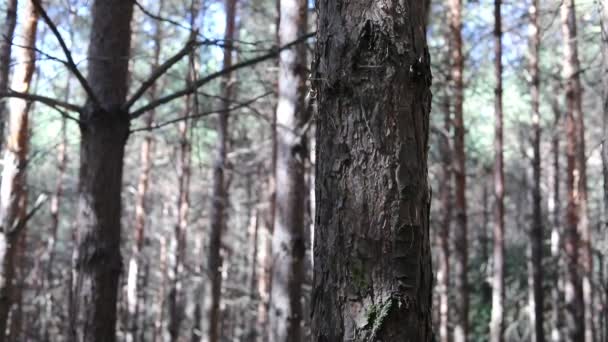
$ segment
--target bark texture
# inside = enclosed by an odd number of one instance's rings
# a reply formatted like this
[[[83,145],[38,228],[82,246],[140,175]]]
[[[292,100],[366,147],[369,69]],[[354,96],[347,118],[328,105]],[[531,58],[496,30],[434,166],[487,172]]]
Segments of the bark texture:
[[[312,304],[312,340],[320,342],[349,341],[431,341],[433,337],[431,326],[432,282],[429,235],[429,218],[430,192],[427,181],[427,156],[431,84],[430,61],[424,27],[425,7],[422,1],[334,1],[318,1],[318,23],[315,86],[318,98],[318,110],[316,199],[317,203]]]
[[[129,117],[127,112],[121,109],[127,92],[128,70],[131,30],[130,26],[133,10],[133,3],[119,0],[96,0],[92,5],[92,27],[89,47],[88,82],[97,101],[90,100],[80,118],[81,139],[78,216],[78,241],[74,293],[70,312],[71,322],[71,340],[82,342],[112,342],[116,340],[116,312],[118,281],[123,267],[120,249],[121,229],[121,197],[124,149],[129,133]]]
[[[20,297],[19,278],[20,273],[19,266],[22,265],[25,222],[27,206],[27,192],[26,173],[28,150],[29,113],[30,102],[16,98],[11,98],[9,102],[9,127],[6,139],[3,163],[2,180],[0,186],[0,329],[0,341],[4,341],[6,337],[8,318],[13,306]],[[12,90],[28,93],[35,68],[35,53],[36,33],[39,13],[35,10],[32,2],[28,0],[25,7],[25,13],[20,36],[21,40],[15,49],[18,63],[13,75],[11,86]]]
[[[531,79],[530,89],[531,93],[532,125],[532,140],[533,156],[532,163],[533,177],[532,200],[532,226],[529,232],[530,249],[529,262],[529,315],[532,334],[531,338],[532,342],[545,342],[543,326],[544,322],[543,315],[543,306],[544,300],[542,283],[543,275],[543,222],[541,184],[541,154],[540,145],[541,141],[540,114],[540,82],[539,57],[541,38],[539,18],[538,0],[533,0],[529,9],[530,19],[530,56],[529,67]]]
[[[464,64],[464,59],[462,51],[462,0],[448,0],[450,38],[452,91],[453,96],[454,154],[454,204],[455,224],[453,232],[454,246],[454,270],[453,274],[455,290],[457,294],[454,303],[454,342],[468,342],[469,322],[468,314],[469,310],[468,262],[468,237],[467,216],[465,130],[463,114],[464,88],[463,78]]]
[[[591,259],[590,232],[587,214],[587,198],[586,179],[585,132],[582,108],[582,88],[579,75],[580,65],[577,46],[577,32],[575,4],[575,0],[565,0],[561,6],[562,31],[564,42],[564,61],[563,70],[566,81],[566,88],[567,172],[567,183],[568,197],[565,245],[567,264],[567,273],[565,287],[566,313],[566,326],[568,339],[591,342],[593,338],[592,295],[591,290]]]
[[[17,0],[7,0],[6,3],[4,26],[0,35],[0,92],[5,92],[8,90],[11,53],[11,45],[16,24],[17,14]],[[3,144],[4,132],[4,128],[6,119],[5,114],[5,102],[0,97],[0,138],[1,144]]]
[[[224,230],[225,220],[225,210],[227,199],[225,176],[228,135],[228,125],[230,101],[233,85],[232,74],[228,73],[222,80],[222,109],[218,118],[216,154],[213,169],[213,184],[210,223],[210,236],[209,255],[207,268],[211,283],[211,302],[209,316],[209,342],[217,342],[219,338],[219,330],[221,286],[221,278],[222,259],[220,254],[222,234]],[[232,44],[235,35],[237,0],[225,0],[226,10],[226,24],[225,37],[226,45],[224,52],[223,69],[229,68],[232,64]]]
[[[306,44],[299,44],[290,49],[282,51],[279,58],[278,98],[277,113],[277,147],[276,186],[277,203],[272,248],[272,258],[273,262],[270,304],[270,332],[269,341],[278,342],[297,342],[302,340],[301,324],[303,315],[302,308],[302,287],[304,279],[305,235],[305,202],[306,198],[305,165],[307,158],[307,147],[306,138],[302,131],[307,119],[305,105],[306,83]],[[306,0],[280,0],[279,46],[295,40],[306,34],[308,5]]]

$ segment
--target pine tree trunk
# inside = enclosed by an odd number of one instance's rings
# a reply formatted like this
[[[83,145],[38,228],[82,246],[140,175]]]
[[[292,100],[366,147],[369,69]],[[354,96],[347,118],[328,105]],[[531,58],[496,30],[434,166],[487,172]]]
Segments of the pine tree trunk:
[[[127,308],[128,312],[127,341],[136,341],[136,337],[138,333],[138,320],[140,315],[140,311],[143,307],[139,301],[142,289],[142,275],[139,270],[146,267],[142,253],[145,240],[145,227],[147,211],[146,201],[148,196],[150,175],[152,166],[153,140],[151,133],[147,133],[141,146],[140,151],[140,161],[141,169],[137,189],[135,204],[134,240],[127,278]],[[157,68],[160,63],[160,57],[162,37],[162,22],[156,21],[154,40],[154,61],[152,65],[153,69]],[[146,125],[149,129],[154,121],[155,115],[155,111],[151,111],[146,118]],[[157,85],[153,84],[149,90],[150,98],[154,99],[157,95]],[[164,1],[160,0],[159,5],[158,14],[160,15],[162,11]]]
[[[2,178],[0,186],[0,258],[0,341],[4,341],[6,337],[8,318],[13,306],[19,298],[19,267],[22,263],[25,228],[25,219],[27,207],[27,193],[26,170],[29,142],[29,102],[18,98],[11,98],[9,102],[9,128],[6,138],[3,165]],[[38,18],[38,13],[30,0],[25,5],[25,15],[20,36],[22,40],[18,44],[23,47],[15,47],[18,63],[13,75],[11,87],[15,91],[28,92],[35,68],[35,57],[36,33]]]
[[[6,2],[4,26],[0,35],[0,92],[5,92],[8,90],[11,55],[12,46],[11,45],[13,39],[17,18],[17,0],[7,0]],[[5,121],[6,121],[5,112],[5,102],[0,100],[0,144],[3,144]]]
[[[215,162],[213,169],[213,179],[212,202],[210,221],[210,238],[208,267],[211,283],[211,302],[209,316],[209,342],[217,342],[219,338],[219,329],[221,290],[221,275],[222,261],[220,253],[221,245],[221,237],[225,227],[225,210],[227,199],[225,179],[226,159],[228,136],[228,124],[230,101],[233,85],[232,78],[229,73],[222,80],[222,109],[218,119],[218,133]],[[236,0],[226,0],[226,25],[225,36],[226,46],[224,50],[223,68],[229,68],[232,64],[232,42],[235,36],[236,8]]]
[[[301,133],[306,122],[305,104],[306,84],[306,45],[300,44],[290,49],[282,51],[279,58],[278,100],[277,111],[277,140],[276,191],[277,207],[272,246],[272,279],[270,303],[270,327],[269,342],[297,342],[302,340],[301,322],[303,314],[302,309],[302,286],[304,278],[305,234],[304,223],[306,190],[305,179],[305,163],[307,159],[307,149],[306,138]],[[279,46],[291,42],[306,34],[307,24],[307,0],[280,0]]]
[[[562,240],[561,221],[562,212],[560,184],[561,182],[561,175],[560,158],[561,152],[560,145],[560,138],[563,131],[562,126],[562,113],[556,97],[552,97],[551,103],[551,107],[554,114],[554,132],[552,140],[553,160],[553,179],[552,184],[553,190],[552,197],[552,202],[550,208],[552,212],[552,221],[553,225],[551,235],[551,254],[555,272],[555,280],[552,291],[552,322],[551,341],[556,342],[563,341],[563,287],[564,273],[562,272],[563,264],[562,253],[564,244]],[[559,93],[558,89],[553,93]]]
[[[454,302],[454,342],[468,342],[469,322],[468,314],[469,310],[468,261],[468,238],[467,215],[466,182],[466,160],[465,131],[463,113],[464,89],[463,77],[464,67],[464,59],[462,51],[462,0],[448,0],[449,10],[450,44],[452,66],[451,70],[454,116],[453,122],[454,128],[454,188],[455,201],[454,206],[456,218],[453,232],[454,246],[454,270],[453,274],[455,291],[458,295]]]
[[[384,1],[382,7],[376,2],[359,0],[342,7],[338,1],[319,2],[315,84],[318,98],[317,165],[316,197],[317,203],[312,304],[312,341],[431,341],[433,337],[431,326],[432,284],[429,233],[429,215],[430,193],[427,178],[427,154],[430,104],[430,60],[424,30],[425,5],[420,1]]]
[[[441,136],[440,146],[441,158],[441,173],[438,177],[439,181],[439,188],[438,188],[441,206],[440,230],[437,235],[439,250],[439,256],[437,276],[437,290],[439,293],[439,340],[442,342],[450,342],[449,328],[450,308],[449,290],[450,286],[450,229],[452,218],[452,153],[449,138],[452,124],[451,114],[450,110],[451,106],[449,92],[446,91],[443,103],[444,123],[443,127],[445,135]],[[448,84],[450,80],[448,77]]]
[[[495,92],[495,161],[494,170],[495,202],[495,215],[493,237],[494,244],[493,249],[492,305],[492,309],[490,327],[490,342],[502,342],[504,339],[503,335],[504,325],[504,182],[503,149],[503,112],[502,95],[503,91],[502,82],[502,27],[501,0],[495,0],[494,4],[495,26],[494,30],[495,44],[495,74],[497,81]]]
[[[533,157],[532,164],[533,174],[532,205],[533,209],[532,220],[532,226],[529,233],[530,237],[529,280],[529,310],[530,324],[532,328],[532,342],[545,342],[544,330],[543,307],[544,300],[542,279],[543,281],[543,227],[541,183],[541,154],[540,147],[541,139],[540,116],[540,90],[539,57],[541,35],[539,23],[538,0],[533,0],[529,10],[531,25],[530,65],[532,108],[532,137]]]
[[[566,238],[565,244],[567,263],[567,276],[565,292],[566,298],[566,326],[570,340],[591,342],[593,338],[593,324],[591,296],[591,267],[590,232],[588,222],[587,211],[586,168],[584,129],[584,122],[582,110],[582,89],[579,76],[580,64],[578,59],[576,19],[575,5],[574,0],[565,0],[561,5],[562,29],[564,44],[564,73],[566,80],[567,134],[568,138],[567,149],[567,170],[568,200]]]
[[[79,184],[78,241],[74,295],[71,311],[71,340],[81,342],[116,342],[116,315],[118,282],[122,267],[120,248],[121,230],[121,197],[124,151],[129,132],[129,115],[121,109],[127,92],[128,66],[131,32],[130,25],[134,4],[117,0],[96,0],[92,6],[92,28],[90,37],[88,81],[99,105],[90,100],[85,112],[81,114],[81,147]]]

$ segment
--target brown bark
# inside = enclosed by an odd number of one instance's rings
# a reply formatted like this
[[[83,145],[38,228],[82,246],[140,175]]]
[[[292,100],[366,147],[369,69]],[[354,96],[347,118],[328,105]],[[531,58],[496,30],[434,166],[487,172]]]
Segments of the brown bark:
[[[454,302],[454,342],[464,342],[468,341],[469,323],[468,313],[469,309],[469,289],[467,277],[468,273],[468,238],[466,184],[466,160],[465,131],[463,115],[464,87],[463,81],[464,61],[462,50],[462,0],[448,0],[449,12],[450,45],[452,66],[451,71],[454,118],[454,194],[455,198],[454,209],[456,217],[453,233],[454,245],[454,285],[457,295]]]
[[[0,262],[0,341],[5,341],[9,313],[20,297],[20,272],[19,267],[22,263],[25,233],[27,198],[26,168],[28,149],[29,112],[30,102],[21,99],[11,98],[9,104],[9,129],[6,139],[3,164],[2,180],[0,186]],[[35,55],[36,33],[38,18],[38,14],[31,1],[27,1],[21,35],[23,41],[18,44],[24,47],[16,47],[18,65],[14,72],[11,88],[17,91],[27,93],[29,89],[35,68]]]
[[[451,129],[450,94],[446,91],[443,102],[444,108],[443,107],[444,121],[443,128],[445,135],[441,136],[440,146],[441,160],[441,172],[438,177],[439,181],[439,188],[438,188],[441,210],[440,229],[437,235],[439,250],[439,256],[437,276],[437,290],[439,294],[439,340],[443,342],[450,342],[450,336],[449,326],[450,310],[449,290],[450,286],[450,229],[452,218],[452,154],[449,136]]]
[[[116,314],[118,282],[122,267],[122,259],[120,251],[121,227],[121,195],[124,151],[129,132],[129,115],[121,107],[126,100],[131,31],[130,25],[134,4],[118,0],[95,0],[92,6],[92,27],[89,46],[88,79],[95,101],[89,98],[89,103],[80,118],[81,140],[78,222],[78,242],[74,296],[70,312],[71,340],[82,342],[112,342],[116,340]]]
[[[164,305],[166,290],[167,257],[167,247],[166,238],[162,237],[160,240],[159,267],[159,272],[161,276],[158,293],[156,298],[157,304],[157,310],[154,322],[153,341],[158,342],[164,341],[163,334],[164,310]]]
[[[530,67],[531,85],[532,133],[533,157],[532,164],[533,176],[532,205],[533,209],[532,218],[532,226],[529,232],[530,241],[529,276],[529,314],[532,334],[531,341],[536,342],[545,342],[544,332],[543,305],[544,301],[542,279],[543,281],[543,228],[541,182],[541,156],[540,145],[541,141],[540,114],[540,86],[539,55],[541,40],[541,35],[539,23],[539,12],[538,0],[533,0],[529,10],[531,24],[530,31]]]
[[[575,0],[565,0],[561,5],[562,28],[564,43],[564,64],[563,68],[566,81],[567,135],[568,136],[567,153],[568,214],[565,245],[567,262],[566,299],[566,326],[570,340],[593,342],[593,323],[591,277],[592,266],[590,238],[590,231],[587,215],[586,163],[585,152],[585,132],[582,108],[582,88],[579,76],[580,65],[578,57]]]
[[[500,342],[504,340],[503,334],[504,330],[504,212],[504,183],[503,138],[503,104],[502,98],[503,94],[502,77],[503,66],[502,63],[502,25],[501,0],[495,0],[494,4],[495,26],[494,30],[495,52],[495,74],[496,78],[495,99],[495,140],[494,144],[495,150],[494,180],[495,194],[495,214],[493,234],[493,257],[492,294],[492,309],[490,325],[490,342]]]
[[[299,342],[302,338],[301,323],[303,314],[302,309],[302,286],[304,278],[305,234],[304,220],[306,191],[305,178],[305,163],[307,159],[307,146],[305,136],[301,133],[306,122],[305,98],[306,90],[306,44],[300,44],[289,49],[282,51],[279,57],[278,97],[277,114],[277,140],[276,197],[277,203],[272,246],[272,279],[270,303],[270,328],[269,341],[279,342],[286,341]],[[307,0],[280,0],[279,45],[293,41],[307,33]]]
[[[17,0],[7,0],[6,4],[4,24],[3,30],[0,34],[0,92],[7,92],[9,83],[9,77],[11,54],[11,45],[13,38],[17,17]],[[2,143],[3,144],[5,122],[6,121],[5,112],[5,102],[0,100],[0,135]]]
[[[128,324],[127,341],[135,341],[138,333],[138,320],[140,315],[140,311],[143,307],[139,301],[141,295],[140,290],[142,289],[143,279],[140,269],[147,267],[144,263],[142,253],[145,240],[145,230],[146,216],[148,209],[146,204],[149,188],[149,182],[152,165],[151,157],[153,153],[153,140],[151,133],[147,133],[141,146],[140,151],[140,161],[141,169],[137,189],[135,204],[134,233],[134,240],[127,278],[127,296]],[[154,44],[153,69],[156,69],[160,64],[160,59],[162,35],[162,25],[160,21],[156,21],[154,37]],[[155,110],[151,110],[147,115],[146,120],[146,126],[150,128],[153,124],[155,116]],[[156,98],[158,92],[156,83],[151,86],[149,93],[152,99]],[[158,15],[162,12],[164,0],[159,1]]]
[[[225,210],[227,198],[225,179],[226,159],[228,136],[228,124],[230,101],[232,95],[233,81],[231,74],[226,74],[222,80],[222,110],[218,118],[216,155],[213,170],[213,181],[212,200],[210,220],[210,238],[208,267],[211,283],[211,302],[209,316],[209,342],[217,342],[219,338],[219,319],[220,315],[219,308],[221,293],[221,275],[222,261],[220,253],[222,235],[225,223]],[[232,45],[235,35],[236,9],[237,0],[225,0],[226,10],[226,24],[225,37],[226,45],[224,52],[223,69],[230,68],[232,64]]]
[[[427,177],[427,154],[430,104],[430,61],[424,29],[424,1],[385,1],[381,3],[358,0],[345,5],[338,1],[317,2],[318,20],[315,85],[318,98],[316,199],[317,203],[312,304],[312,341],[431,341],[433,337],[431,326],[432,284],[429,233],[429,214],[430,194]]]

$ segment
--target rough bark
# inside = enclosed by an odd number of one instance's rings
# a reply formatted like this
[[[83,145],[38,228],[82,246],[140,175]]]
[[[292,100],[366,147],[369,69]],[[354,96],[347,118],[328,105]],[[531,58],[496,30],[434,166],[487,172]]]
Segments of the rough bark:
[[[3,163],[2,180],[0,186],[0,329],[0,341],[6,340],[7,321],[13,305],[19,299],[19,266],[23,257],[23,246],[25,230],[25,219],[27,207],[27,194],[26,171],[28,148],[29,113],[30,102],[12,97],[9,102],[9,125],[6,139]],[[11,82],[11,88],[16,91],[28,93],[35,68],[35,53],[36,33],[38,18],[38,14],[31,1],[27,1],[19,46],[15,48],[18,63]]]
[[[134,4],[118,0],[96,0],[92,6],[92,27],[88,55],[88,82],[97,101],[89,99],[87,107],[80,117],[81,143],[78,215],[78,240],[74,296],[70,312],[71,340],[82,342],[115,342],[118,281],[123,266],[120,249],[121,229],[121,195],[124,151],[129,132],[129,116],[121,107],[126,100],[131,31],[130,25]]]
[[[578,57],[575,0],[565,0],[561,7],[562,31],[564,42],[564,62],[563,69],[566,80],[567,136],[567,182],[568,196],[566,238],[565,244],[567,263],[567,277],[565,286],[566,308],[566,326],[568,338],[574,340],[591,342],[593,338],[593,323],[591,300],[591,265],[590,232],[587,215],[586,162],[585,154],[584,121],[582,110],[582,88],[579,76],[580,65]]]
[[[543,227],[541,183],[541,156],[540,145],[541,141],[540,114],[540,82],[539,57],[541,38],[539,22],[539,13],[538,0],[533,0],[529,9],[530,19],[530,57],[529,66],[531,81],[530,87],[531,95],[532,123],[532,140],[533,156],[532,163],[533,177],[532,200],[532,226],[529,232],[530,249],[529,268],[529,314],[532,334],[531,341],[536,342],[545,342],[544,332],[543,305],[544,301],[542,281],[543,277]]]
[[[503,97],[502,74],[503,69],[502,60],[502,25],[501,0],[494,0],[494,7],[495,24],[494,31],[495,53],[495,74],[496,78],[495,99],[495,137],[494,143],[495,153],[494,176],[495,198],[495,214],[493,234],[493,257],[492,294],[492,308],[490,326],[490,342],[499,342],[503,341],[504,321],[504,176],[503,143]]]
[[[220,315],[219,308],[221,292],[221,273],[222,261],[220,253],[222,235],[225,223],[225,210],[227,198],[225,179],[226,159],[228,135],[228,124],[230,101],[233,85],[231,74],[227,74],[222,80],[222,110],[218,118],[216,154],[213,169],[213,180],[212,199],[210,219],[210,239],[208,265],[207,270],[209,274],[211,285],[211,302],[209,316],[209,342],[217,342],[219,338],[219,319]],[[224,52],[223,69],[229,68],[232,64],[232,42],[235,36],[236,8],[237,0],[225,0],[226,10],[226,24],[225,37],[226,45]]]
[[[17,17],[17,0],[7,0],[5,12],[4,26],[0,35],[0,92],[7,92],[9,83],[9,77],[11,54],[11,45],[13,38]],[[5,103],[0,96],[0,144],[3,144],[5,121],[6,121],[5,112]]]
[[[138,320],[140,315],[140,311],[143,307],[140,302],[143,279],[140,269],[147,267],[144,263],[142,252],[146,238],[145,233],[146,217],[148,209],[146,204],[149,188],[149,180],[152,167],[153,141],[152,135],[148,132],[143,141],[140,148],[140,161],[141,169],[139,177],[135,202],[134,235],[134,242],[132,248],[127,278],[127,305],[128,317],[127,326],[127,341],[135,341],[138,333]],[[154,70],[160,65],[160,59],[162,35],[162,25],[160,21],[156,21],[154,37],[154,53],[152,66]],[[155,116],[155,110],[151,110],[147,115],[146,120],[146,126],[150,128],[153,124]],[[152,99],[156,98],[157,94],[157,86],[155,84],[151,86],[149,93]],[[159,16],[162,11],[164,1],[160,0],[158,10]]]
[[[302,339],[301,323],[303,314],[302,309],[302,286],[304,278],[305,234],[305,166],[307,158],[307,149],[306,136],[302,133],[306,120],[305,98],[306,92],[306,44],[300,44],[289,49],[282,51],[279,57],[278,95],[277,114],[277,133],[276,197],[277,203],[272,246],[272,280],[270,302],[270,328],[269,341],[277,342],[298,341]],[[308,5],[306,0],[280,0],[279,46],[295,40],[306,34]]]
[[[468,262],[468,238],[466,184],[466,162],[465,129],[463,115],[464,87],[463,81],[464,61],[462,50],[462,0],[448,0],[449,11],[448,22],[449,20],[451,60],[452,64],[451,71],[453,102],[454,148],[454,194],[455,198],[454,208],[456,221],[453,232],[454,248],[454,270],[453,274],[455,291],[458,295],[454,302],[454,342],[464,342],[468,341],[469,323],[468,313],[469,309]]]
[[[359,0],[346,3],[335,1],[318,2],[318,22],[315,85],[318,99],[316,199],[317,203],[312,304],[312,341],[432,341],[431,298],[432,278],[429,235],[429,216],[430,192],[427,181],[427,156],[431,82],[430,61],[424,30],[424,1],[395,1],[373,2]]]

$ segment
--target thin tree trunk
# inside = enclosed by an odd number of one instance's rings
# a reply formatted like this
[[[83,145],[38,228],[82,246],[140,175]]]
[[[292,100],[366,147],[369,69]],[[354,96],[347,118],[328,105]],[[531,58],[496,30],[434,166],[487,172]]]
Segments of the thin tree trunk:
[[[116,315],[119,276],[122,270],[122,259],[120,251],[121,231],[121,196],[124,152],[129,133],[129,115],[121,107],[126,98],[131,31],[130,25],[133,11],[133,3],[119,0],[95,0],[92,6],[92,28],[90,37],[88,69],[88,82],[97,101],[91,101],[81,116],[81,147],[79,185],[78,234],[74,296],[70,312],[71,330],[71,340],[82,342],[116,342]]]
[[[533,0],[529,10],[531,25],[530,65],[532,108],[532,137],[533,157],[532,164],[533,174],[532,205],[533,209],[532,220],[532,226],[529,233],[530,237],[529,282],[529,310],[530,324],[532,328],[532,342],[545,342],[544,332],[543,305],[544,301],[542,280],[543,276],[543,234],[541,180],[541,156],[540,145],[541,139],[540,116],[540,83],[539,58],[541,35],[539,23],[538,0]]]
[[[438,179],[440,180],[439,189],[441,219],[440,224],[440,230],[437,235],[439,248],[439,256],[437,276],[437,290],[439,293],[439,340],[442,342],[450,342],[449,328],[450,308],[449,292],[450,284],[450,227],[452,218],[452,153],[449,138],[451,128],[451,115],[450,111],[451,107],[449,91],[445,93],[443,104],[444,123],[443,127],[445,135],[441,137],[440,147],[441,155],[441,173]]]
[[[450,44],[452,68],[451,73],[454,109],[454,171],[455,201],[454,206],[456,218],[453,232],[454,246],[454,284],[456,296],[454,303],[454,342],[468,342],[469,322],[468,314],[469,310],[468,261],[468,239],[466,185],[466,160],[465,131],[463,115],[464,87],[463,81],[464,61],[462,50],[462,0],[448,0],[449,10]]]
[[[13,39],[17,18],[17,0],[7,0],[6,3],[4,26],[0,36],[0,92],[5,92],[8,90],[11,55],[11,44]],[[4,129],[6,120],[5,113],[5,102],[0,100],[0,140],[3,145],[4,135]],[[4,146],[0,145],[0,148]]]
[[[494,144],[495,150],[494,180],[495,192],[495,215],[493,235],[494,244],[493,249],[492,307],[490,327],[490,342],[502,342],[504,329],[504,182],[503,149],[503,108],[502,97],[503,93],[502,78],[502,27],[501,0],[495,0],[494,4],[495,26],[494,30],[495,44],[495,74],[496,78],[495,99],[495,140]]]
[[[220,253],[221,245],[221,238],[225,224],[225,210],[227,199],[225,179],[226,158],[228,137],[228,124],[230,100],[232,95],[233,81],[231,74],[227,74],[222,80],[222,110],[219,115],[218,126],[218,137],[213,175],[212,209],[210,219],[210,238],[208,267],[211,283],[211,302],[209,316],[209,342],[217,342],[219,338],[219,319],[220,315],[219,308],[221,298],[221,275],[222,261]],[[233,42],[235,35],[236,9],[237,0],[225,0],[226,10],[226,21],[224,57],[223,68],[229,68],[232,64]]]
[[[164,304],[166,292],[166,283],[167,263],[167,245],[165,237],[161,237],[160,242],[159,265],[159,273],[161,276],[157,298],[157,310],[155,319],[154,323],[153,342],[160,342],[165,340],[163,336],[164,310]]]
[[[584,135],[584,124],[581,99],[582,95],[582,89],[579,77],[580,64],[578,58],[575,5],[574,0],[565,0],[561,5],[562,29],[564,44],[564,72],[566,80],[567,134],[568,138],[567,153],[568,215],[565,244],[567,261],[566,302],[566,326],[568,330],[568,335],[570,340],[591,342],[593,340],[591,300],[591,263],[589,227],[587,216],[587,201]]]
[[[11,98],[9,102],[9,129],[6,139],[3,164],[2,180],[0,186],[0,227],[2,231],[0,235],[0,342],[6,339],[7,321],[12,308],[20,296],[19,273],[18,269],[22,262],[25,234],[25,219],[27,207],[27,196],[26,167],[29,141],[29,102],[21,99]],[[18,65],[14,72],[11,87],[15,91],[28,92],[35,68],[35,50],[38,13],[35,9],[32,2],[28,0],[25,7],[25,14],[21,34],[22,40],[16,48]]]
[[[146,217],[148,209],[146,203],[149,187],[149,182],[152,165],[151,157],[153,153],[153,139],[150,133],[147,133],[141,146],[140,153],[140,162],[141,168],[135,201],[134,240],[127,278],[127,308],[128,312],[127,341],[135,341],[138,333],[138,320],[140,315],[140,311],[143,307],[139,302],[140,292],[142,288],[143,277],[140,273],[140,268],[148,267],[142,264],[145,262],[142,254],[145,240],[145,229]],[[162,22],[156,21],[154,37],[154,56],[153,69],[157,68],[160,63],[160,59],[162,35]],[[146,123],[146,127],[151,127],[154,121],[155,115],[155,110],[147,114]],[[155,83],[150,90],[150,98],[155,99],[157,95],[157,87]],[[164,0],[159,1],[158,15],[161,15],[162,11]]]
[[[384,1],[382,6],[365,0],[359,0],[342,7],[338,1],[319,2],[315,84],[318,98],[316,212],[314,279],[312,299],[312,341],[431,341],[433,337],[431,326],[432,284],[429,233],[429,214],[430,196],[427,175],[427,154],[430,104],[430,61],[424,29],[425,6],[423,1]]]
[[[559,104],[556,98],[552,98],[551,105],[554,116],[554,131],[552,140],[553,158],[553,197],[552,202],[553,226],[551,234],[551,251],[555,272],[555,282],[552,291],[552,318],[553,324],[551,334],[551,341],[556,342],[561,342],[563,338],[562,334],[563,328],[563,299],[562,290],[563,274],[562,269],[563,263],[562,254],[563,246],[561,228],[561,219],[562,213],[560,184],[561,180],[560,155],[560,139],[562,132],[562,116]],[[553,93],[558,93],[558,89]]]
[[[302,339],[301,323],[303,314],[302,309],[302,286],[304,278],[305,236],[304,222],[305,192],[305,163],[307,159],[307,147],[306,138],[301,133],[306,122],[305,96],[306,92],[306,45],[300,44],[292,48],[281,52],[279,60],[278,96],[277,115],[277,145],[276,188],[277,210],[275,219],[272,249],[273,267],[270,304],[270,332],[269,341],[276,342],[298,341]],[[306,0],[280,0],[279,46],[285,44],[306,34],[308,5]]]

